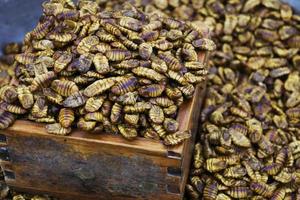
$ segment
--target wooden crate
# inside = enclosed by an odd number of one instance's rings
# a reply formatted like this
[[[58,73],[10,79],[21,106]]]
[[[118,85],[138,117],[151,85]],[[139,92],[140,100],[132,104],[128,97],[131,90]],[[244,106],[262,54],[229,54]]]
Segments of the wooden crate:
[[[203,98],[205,94],[206,83],[197,87],[194,97],[181,107],[178,116],[180,124],[180,130],[192,130],[192,137],[180,145],[173,147],[166,147],[160,142],[143,138],[139,138],[133,141],[129,141],[117,135],[101,134],[94,134],[76,130],[69,136],[59,136],[47,134],[43,124],[19,120],[10,128],[0,131],[0,138],[1,146],[0,156],[2,160],[0,163],[5,176],[5,180],[8,185],[16,190],[30,192],[48,194],[65,199],[86,199],[125,200],[129,199],[142,200],[178,200],[183,199],[185,185],[187,180],[198,124],[199,115]],[[204,52],[199,55],[201,62],[206,62],[208,55]]]

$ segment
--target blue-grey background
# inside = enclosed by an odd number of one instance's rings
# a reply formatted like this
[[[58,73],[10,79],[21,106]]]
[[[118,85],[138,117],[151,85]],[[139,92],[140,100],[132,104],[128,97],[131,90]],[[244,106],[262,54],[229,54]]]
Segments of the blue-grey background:
[[[0,44],[2,45],[6,42],[18,41],[22,41],[24,36],[26,32],[30,31],[34,27],[35,27],[41,14],[42,10],[41,5],[44,0],[0,0]]]
[[[41,5],[44,0],[0,0],[0,46],[7,42],[18,41],[18,42],[22,41],[25,33],[33,29],[36,25],[41,14],[42,10]],[[289,3],[295,7],[293,8],[298,8],[298,12],[300,9],[300,0],[282,0]]]

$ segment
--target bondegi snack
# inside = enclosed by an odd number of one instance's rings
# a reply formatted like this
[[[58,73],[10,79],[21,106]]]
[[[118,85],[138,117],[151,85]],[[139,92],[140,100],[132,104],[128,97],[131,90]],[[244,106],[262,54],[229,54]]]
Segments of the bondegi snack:
[[[215,44],[210,40],[202,37],[202,32],[193,28],[191,24],[170,18],[162,18],[156,15],[147,15],[140,11],[130,4],[125,4],[124,9],[114,12],[102,11],[96,2],[88,1],[80,1],[77,6],[70,1],[50,1],[43,4],[44,13],[39,23],[34,30],[26,34],[21,53],[15,56],[15,72],[18,82],[17,86],[7,84],[1,88],[1,105],[0,128],[7,128],[18,117],[34,121],[47,123],[46,128],[49,133],[61,135],[66,135],[70,133],[73,126],[86,131],[99,130],[111,133],[120,134],[129,140],[137,137],[139,133],[146,138],[163,139],[165,145],[176,145],[191,135],[189,130],[178,132],[178,122],[174,120],[179,106],[194,93],[195,85],[204,81],[207,73],[206,65],[198,61],[198,51],[203,50],[214,50]]]
[[[192,166],[190,183],[186,188],[189,199],[288,199],[300,199],[299,183],[300,155],[297,149],[299,145],[299,127],[300,109],[297,101],[300,80],[299,71],[300,62],[299,49],[299,27],[300,17],[294,13],[290,7],[277,0],[234,0],[230,1],[204,0],[168,0],[138,1],[129,1],[148,13],[155,13],[167,17],[174,17],[181,20],[193,21],[192,24],[203,24],[210,25],[213,34],[213,39],[217,45],[217,50],[211,59],[208,93],[200,123],[201,130],[198,142],[195,147],[194,159]],[[102,8],[109,10],[121,7],[120,1],[98,1]],[[241,141],[240,145],[236,144]],[[281,126],[279,122],[283,122]]]
[[[216,199],[220,200],[235,199],[300,199],[300,107],[300,58],[299,54],[300,42],[300,16],[294,13],[290,6],[277,0],[234,0],[230,1],[206,0],[175,0],[139,1],[135,0],[133,4],[138,6],[148,13],[154,13],[164,16],[171,16],[177,19],[190,21],[195,25],[205,24],[210,26],[217,49],[211,57],[207,96],[201,116],[200,127],[201,131],[195,149],[189,183],[186,188],[188,199]],[[106,3],[107,9],[118,8],[118,4]]]

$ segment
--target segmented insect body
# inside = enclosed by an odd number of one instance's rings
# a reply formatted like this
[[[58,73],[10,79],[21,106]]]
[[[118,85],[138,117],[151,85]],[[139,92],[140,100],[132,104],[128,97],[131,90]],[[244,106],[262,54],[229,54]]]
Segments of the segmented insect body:
[[[251,145],[251,143],[249,139],[242,133],[234,129],[230,129],[230,133],[233,143],[237,145],[237,146],[246,147],[250,147]]]
[[[204,188],[203,193],[203,198],[209,200],[217,199],[216,198],[218,193],[218,183],[214,181],[210,182],[212,183],[207,183]]]
[[[119,130],[122,135],[123,136],[127,139],[131,140],[132,139],[136,138],[137,136],[137,130],[134,128],[127,127],[124,125],[119,124],[118,127]]]
[[[272,177],[277,181],[281,183],[287,183],[291,182],[293,178],[291,173],[289,169],[288,168],[284,168],[276,175]]]
[[[103,55],[99,53],[100,54],[96,54],[93,59],[93,62],[95,66],[97,72],[101,74],[105,74],[110,72],[111,69],[110,68],[108,59]]]
[[[107,42],[112,42],[116,41],[116,40],[115,36],[104,31],[97,31],[96,34],[100,40],[100,41]]]
[[[171,106],[174,105],[174,102],[170,99],[166,97],[154,97],[156,98],[151,98],[150,101],[150,103],[166,108]]]
[[[150,31],[143,31],[140,35],[142,39],[148,42],[154,41],[158,39],[159,35],[159,32],[157,31],[152,31],[148,30]]]
[[[23,85],[17,87],[17,92],[19,101],[21,104],[23,108],[28,109],[32,107],[34,103],[33,95],[30,91],[29,88]]]
[[[178,132],[167,135],[164,139],[164,144],[167,145],[176,145],[187,139],[191,137],[191,131],[178,131]]]
[[[159,39],[153,42],[155,48],[163,51],[169,50],[173,48],[174,46],[173,44],[165,39]]]
[[[170,133],[173,133],[177,131],[179,127],[179,123],[175,120],[171,118],[165,118],[164,122],[163,123],[165,130]]]
[[[143,77],[153,80],[158,82],[164,80],[162,79],[166,79],[164,78],[166,77],[161,74],[157,72],[152,69],[147,68],[143,67],[138,67],[133,69],[132,68],[132,72],[137,75]]]
[[[20,194],[19,195],[15,195],[13,198],[13,200],[26,200],[24,196]]]
[[[13,102],[17,99],[18,95],[16,89],[12,86],[6,85],[0,88],[0,99],[3,100],[8,103],[12,103]]]
[[[271,198],[271,200],[284,200],[286,195],[286,191],[285,188],[280,188],[276,190],[273,194]]]
[[[168,77],[173,80],[177,82],[182,85],[187,85],[188,83],[186,79],[185,80],[184,76],[177,72],[170,70],[166,73],[168,73]]]
[[[254,143],[258,142],[261,138],[262,132],[263,132],[261,123],[258,120],[254,119],[250,119],[252,120],[248,120],[246,123],[248,127],[248,129],[250,133],[250,138],[253,143]]]
[[[15,56],[15,60],[20,63],[24,65],[30,64],[34,63],[34,62],[36,58],[36,56],[34,54],[30,53],[21,53],[23,54],[18,54]]]
[[[30,35],[32,35],[30,36],[36,39],[42,39],[49,33],[50,29],[53,24],[54,20],[54,18],[50,17],[48,17],[46,21],[42,23],[39,23],[36,28],[35,27],[33,31],[32,31]]]
[[[205,181],[201,180],[199,176],[193,176],[190,180],[191,184],[195,187],[198,192],[202,193],[204,188],[205,183],[203,182]]]
[[[153,105],[150,110],[149,112],[149,116],[150,120],[154,123],[159,124],[163,123],[164,119],[164,113],[163,111],[159,106]]]
[[[133,105],[137,102],[138,96],[137,92],[129,92],[123,95],[118,97],[117,100],[120,104],[125,105]]]
[[[37,50],[41,50],[54,49],[54,45],[52,41],[48,40],[41,40],[37,41],[33,41],[33,48],[35,48]]]
[[[102,97],[93,97],[89,98],[86,102],[85,106],[85,110],[88,112],[97,112],[95,111],[99,110],[103,103],[105,99]]]
[[[121,37],[122,42],[124,46],[128,49],[135,50],[139,49],[139,45],[134,42],[130,40],[125,37]]]
[[[110,23],[108,23],[102,22],[101,24],[106,31],[111,34],[115,36],[119,36],[118,37],[122,36],[122,34],[120,30],[114,25]]]
[[[184,74],[184,78],[186,79],[188,83],[194,84],[196,83],[200,83],[205,80],[205,77],[202,76],[204,75],[198,76],[192,73],[189,72]]]
[[[106,51],[111,50],[112,47],[108,44],[106,43],[100,42],[100,43],[96,45],[91,47],[90,51],[93,52],[98,52],[104,54],[105,54]]]
[[[140,43],[139,49],[139,53],[140,57],[146,60],[148,60],[151,56],[153,51],[152,46],[151,44],[147,43],[142,43],[141,45]]]
[[[72,41],[74,39],[74,35],[70,33],[66,33],[60,34],[62,33],[52,33],[48,34],[48,39],[53,40],[57,42],[67,43],[68,42]]]
[[[90,85],[84,90],[83,94],[88,97],[92,97],[100,94],[111,88],[115,83],[116,82],[112,79],[108,78],[106,79],[104,79],[96,81]]]
[[[225,192],[230,196],[234,198],[240,199],[241,198],[247,198],[251,193],[251,192],[248,187],[234,187],[229,190]]]
[[[156,131],[155,131],[151,128],[147,128],[146,130],[142,131],[142,136],[146,138],[157,140],[160,140],[160,138]]]
[[[57,16],[57,20],[58,19],[62,21],[67,20],[72,20],[77,21],[79,17],[79,12],[75,10],[63,10],[61,13],[57,14],[56,18]]]
[[[124,117],[124,121],[128,123],[129,125],[133,125],[133,126],[138,124],[139,118],[139,114],[125,114]]]
[[[30,90],[33,91],[37,90],[39,88],[46,88],[55,77],[56,76],[54,72],[50,71],[46,73],[41,75],[36,76],[33,80],[30,86]]]
[[[273,191],[270,186],[264,183],[258,182],[252,182],[250,185],[251,190],[265,197],[270,197],[272,195]]]
[[[52,124],[47,124],[45,127],[48,133],[59,135],[66,135],[70,133],[71,132],[71,128],[66,128],[62,127],[60,123],[56,123]]]
[[[188,69],[191,70],[200,70],[205,69],[205,65],[202,63],[198,61],[192,61],[188,62],[185,62],[184,66]]]
[[[192,185],[187,184],[186,186],[187,194],[192,200],[194,200],[199,199],[200,195],[199,194],[194,188]]]
[[[91,48],[94,46],[96,46],[100,42],[98,37],[96,36],[88,36],[84,38],[83,38],[79,44],[78,44],[77,48],[77,52],[80,54],[85,54],[89,52],[90,52]]]
[[[110,114],[112,106],[113,105],[111,101],[107,100],[106,99],[103,103],[103,105],[101,107],[101,112],[104,116],[108,117]]]
[[[195,89],[193,85],[192,84],[188,84],[181,87],[178,87],[178,88],[186,98],[191,98],[194,93]]]
[[[113,66],[116,68],[121,69],[130,69],[138,67],[140,65],[140,61],[136,59],[128,59],[130,60],[126,60],[122,61],[119,63]]]
[[[216,49],[216,45],[215,44],[212,40],[206,38],[202,38],[200,39],[194,40],[192,43],[195,48],[198,48],[202,50],[214,51]]]
[[[94,129],[97,123],[96,121],[87,121],[83,118],[80,118],[77,123],[77,128],[78,128],[85,131],[90,131]]]
[[[11,113],[3,110],[1,108],[0,110],[0,129],[5,129],[9,127],[15,120],[15,118],[14,114]]]
[[[27,110],[17,105],[9,104],[5,102],[4,102],[0,103],[1,110],[2,109],[11,113],[18,114],[24,114],[28,111]]]
[[[88,121],[93,121],[102,122],[106,121],[106,117],[100,112],[95,112],[91,113],[87,113],[84,117],[85,120]]]
[[[152,123],[151,125],[152,127],[160,138],[164,139],[166,137],[167,133],[164,129],[162,125]]]
[[[54,70],[56,73],[60,72],[66,68],[69,63],[71,63],[72,59],[72,54],[67,52],[64,52],[55,60],[54,65]]]
[[[281,170],[282,166],[280,164],[276,163],[271,163],[273,164],[267,165],[261,170],[263,171],[267,173],[267,174],[272,176],[275,175]]]
[[[82,93],[81,91],[77,92],[76,92],[69,96],[63,101],[62,105],[67,108],[74,108],[79,107],[85,104],[87,99]]]
[[[180,71],[182,69],[182,65],[179,60],[171,55],[167,54],[159,54],[158,56],[164,61],[165,61],[168,66],[168,69],[174,71]]]
[[[128,50],[126,46],[122,43],[118,41],[115,41],[111,43],[112,48],[116,49],[115,48],[117,49]]]
[[[151,84],[153,85],[149,85],[141,87],[138,89],[139,95],[143,96],[144,97],[155,97],[162,96],[160,95],[164,92],[165,86],[161,84]]]
[[[246,175],[246,171],[242,166],[236,165],[237,166],[233,166],[228,168],[224,170],[224,176],[227,177],[236,178],[240,178]]]
[[[194,168],[199,169],[202,165],[203,167],[204,159],[202,152],[202,147],[200,143],[196,143],[194,149],[194,159],[193,164]]]
[[[43,93],[48,100],[53,103],[57,104],[61,104],[63,100],[62,96],[57,93],[50,88],[43,88]]]
[[[46,15],[51,16],[51,15],[55,16],[59,13],[63,11],[63,5],[60,3],[52,3],[48,2],[50,3],[45,2],[47,3],[43,3],[43,11]]]
[[[110,119],[112,123],[116,123],[120,120],[122,116],[121,117],[122,113],[122,106],[120,104],[116,103],[112,106],[112,108],[110,118]]]
[[[53,80],[51,84],[51,88],[56,92],[61,95],[67,97],[79,91],[79,89],[77,85],[74,82],[66,80]]]
[[[181,97],[182,95],[181,91],[177,88],[170,87],[166,87],[165,91],[167,96],[171,99],[174,100],[172,99],[177,99]]]
[[[71,127],[71,126],[75,119],[75,116],[73,110],[68,108],[62,108],[59,113],[58,118],[58,120],[62,127],[67,128]]]
[[[216,172],[224,169],[228,166],[227,165],[226,161],[223,160],[219,158],[210,158],[206,160],[206,169],[211,172]]]
[[[31,115],[36,118],[40,118],[47,117],[48,111],[48,105],[46,103],[46,99],[43,97],[38,97],[35,102],[31,110]]]
[[[119,25],[126,28],[134,31],[138,31],[141,30],[143,24],[142,23],[142,22],[136,19],[129,17],[124,17],[126,16],[122,17],[121,18],[119,21]]]
[[[152,21],[148,24],[142,27],[143,31],[146,32],[151,30],[155,30],[160,28],[162,26],[162,22],[157,20],[153,21]]]
[[[125,113],[142,113],[150,109],[151,108],[151,104],[147,102],[137,102],[137,103],[131,106],[132,105],[129,105],[125,106],[123,110],[124,110]]]
[[[219,193],[217,196],[216,200],[231,200],[231,198],[223,193]]]
[[[106,56],[108,60],[113,61],[122,61],[128,59],[132,58],[131,57],[131,55],[130,51],[122,49],[114,49],[106,51],[105,56]]]
[[[187,61],[197,61],[198,59],[198,55],[194,48],[191,44],[187,43],[186,42],[183,46],[183,47],[181,51],[181,56]]]
[[[151,59],[152,60],[151,67],[152,69],[160,73],[166,73],[168,69],[168,67],[166,63],[161,59],[155,56],[152,56]]]
[[[111,91],[115,94],[119,95],[123,95],[129,92],[130,92],[134,91],[137,86],[137,78],[133,76],[127,78],[127,77],[123,80],[122,80],[116,84],[111,88]]]

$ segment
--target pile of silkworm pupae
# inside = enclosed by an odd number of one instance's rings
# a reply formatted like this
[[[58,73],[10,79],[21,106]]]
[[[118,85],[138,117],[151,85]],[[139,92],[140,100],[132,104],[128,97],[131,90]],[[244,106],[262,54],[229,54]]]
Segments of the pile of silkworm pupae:
[[[30,32],[26,34],[21,50],[13,58],[14,77],[10,81],[4,80],[0,90],[0,128],[4,129],[11,125],[17,118],[28,119],[36,122],[47,123],[46,128],[47,132],[60,135],[68,135],[74,127],[87,131],[98,131],[122,135],[127,139],[133,139],[139,136],[160,140],[166,145],[175,145],[190,137],[190,130],[178,131],[179,124],[176,119],[179,106],[186,100],[193,96],[196,85],[204,81],[207,73],[207,69],[204,63],[200,62],[198,56],[200,51],[211,51],[215,49],[215,44],[209,39],[203,37],[203,33],[192,25],[172,18],[146,14],[130,4],[125,4],[121,11],[103,11],[95,1],[79,1],[76,5],[71,1],[54,1],[43,2],[43,14],[37,26]],[[14,52],[18,48],[14,43],[6,48],[7,52]]]

